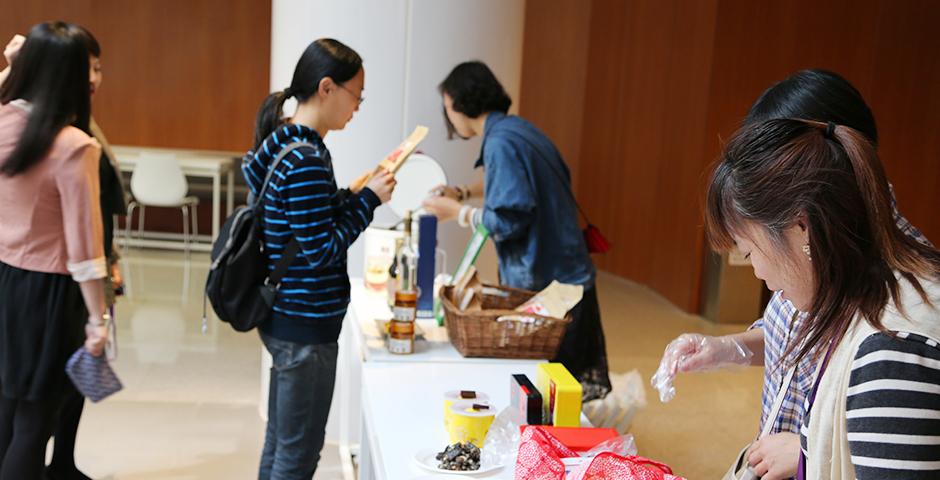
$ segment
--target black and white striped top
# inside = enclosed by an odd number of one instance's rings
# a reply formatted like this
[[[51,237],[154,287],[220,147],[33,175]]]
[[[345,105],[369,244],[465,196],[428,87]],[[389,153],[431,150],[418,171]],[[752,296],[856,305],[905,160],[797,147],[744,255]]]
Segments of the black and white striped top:
[[[896,337],[880,332],[867,337],[860,346],[853,362],[846,402],[846,427],[851,456],[858,480],[881,479],[940,479],[940,347],[935,339],[904,332],[897,332]],[[801,447],[805,455],[807,448],[806,438],[811,411],[805,415],[801,431]]]

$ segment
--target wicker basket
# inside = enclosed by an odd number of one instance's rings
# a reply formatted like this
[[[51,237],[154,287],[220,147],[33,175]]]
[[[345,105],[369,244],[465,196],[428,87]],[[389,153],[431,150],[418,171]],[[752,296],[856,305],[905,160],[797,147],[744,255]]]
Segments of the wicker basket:
[[[535,292],[502,287],[486,286],[500,292],[500,295],[483,295],[481,311],[463,312],[456,307],[453,300],[453,285],[442,289],[441,300],[445,315],[445,323],[448,335],[455,348],[465,357],[544,359],[551,359],[555,357],[568,324],[571,320],[570,314],[563,319],[519,312],[512,310],[534,296]],[[526,321],[512,319],[496,320],[503,315],[525,316]]]

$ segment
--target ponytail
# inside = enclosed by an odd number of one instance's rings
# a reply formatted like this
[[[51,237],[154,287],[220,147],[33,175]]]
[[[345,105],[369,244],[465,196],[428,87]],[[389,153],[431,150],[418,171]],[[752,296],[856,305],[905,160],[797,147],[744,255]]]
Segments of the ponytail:
[[[254,150],[258,149],[263,141],[269,135],[284,122],[283,115],[283,106],[289,96],[284,91],[277,91],[268,95],[263,102],[260,108],[256,118],[254,137]]]
[[[827,132],[832,129],[831,139],[839,143],[852,167],[858,188],[868,213],[869,227],[872,233],[874,242],[883,260],[892,271],[898,271],[914,285],[925,301],[929,301],[916,277],[940,280],[940,252],[909,237],[897,227],[894,217],[893,198],[882,163],[878,159],[874,146],[858,131],[842,126],[835,126],[830,122]],[[894,294],[896,304],[898,299]]]

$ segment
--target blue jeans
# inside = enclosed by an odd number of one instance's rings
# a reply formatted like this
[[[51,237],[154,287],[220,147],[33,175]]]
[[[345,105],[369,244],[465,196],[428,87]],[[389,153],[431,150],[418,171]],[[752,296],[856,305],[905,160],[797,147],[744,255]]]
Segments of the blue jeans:
[[[295,343],[274,338],[261,334],[262,341],[273,358],[273,365],[270,372],[270,381],[267,428],[259,472],[259,480],[308,480],[312,478],[318,463],[325,436],[325,430],[333,394],[336,371],[338,347],[337,343],[310,345]]]

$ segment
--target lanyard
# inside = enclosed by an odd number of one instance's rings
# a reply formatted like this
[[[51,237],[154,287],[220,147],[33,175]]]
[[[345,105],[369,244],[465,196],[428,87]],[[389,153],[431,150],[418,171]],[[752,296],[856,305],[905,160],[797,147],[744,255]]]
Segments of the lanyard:
[[[831,342],[817,376],[811,393],[808,402],[805,415],[809,415],[815,400],[819,385],[828,365],[832,353],[836,346],[836,342]],[[806,480],[806,457],[803,449],[801,445],[798,467],[797,480]]]

